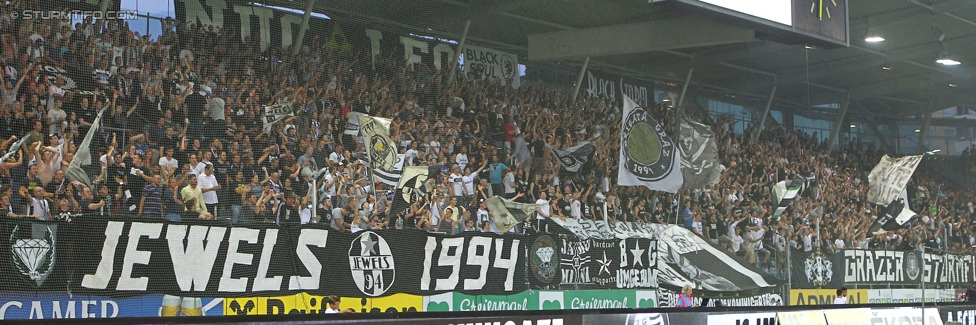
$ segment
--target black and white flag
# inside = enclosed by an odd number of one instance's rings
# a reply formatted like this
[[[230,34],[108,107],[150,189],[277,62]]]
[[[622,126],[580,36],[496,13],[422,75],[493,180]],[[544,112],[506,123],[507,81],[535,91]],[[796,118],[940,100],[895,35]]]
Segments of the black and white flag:
[[[869,233],[876,235],[882,234],[905,227],[911,220],[918,217],[916,213],[910,210],[907,205],[900,200],[897,200],[890,203],[879,217],[875,221],[869,229]]]
[[[652,190],[676,193],[682,187],[683,178],[679,168],[680,161],[678,145],[671,140],[661,125],[642,108],[638,106],[630,97],[624,95],[624,101],[621,125],[620,155],[617,181],[619,185],[628,186],[644,186]]]
[[[27,138],[27,136],[25,135],[15,142],[7,149],[7,153],[0,158],[0,165],[6,162],[16,154]]]
[[[360,128],[360,133],[363,138],[370,165],[373,169],[385,171],[392,171],[397,161],[397,148],[394,142],[390,139],[389,132],[389,127],[393,120],[361,114],[358,115]]]
[[[495,224],[500,233],[506,233],[520,222],[524,220],[533,212],[543,205],[537,204],[521,203],[502,198],[496,195],[488,199],[486,203],[489,213],[494,219]]]
[[[436,177],[440,171],[440,165],[434,165],[430,166],[408,166],[403,168],[402,176],[396,188],[389,216],[397,215],[408,208],[412,203],[424,201],[426,196],[430,193],[433,188],[433,184],[436,183]]]
[[[719,182],[720,175],[717,145],[714,132],[707,125],[696,122],[683,115],[680,125],[680,138],[681,170],[684,181],[682,189],[695,189]]]
[[[793,199],[796,198],[803,188],[803,181],[799,180],[789,180],[787,181],[781,181],[775,184],[773,188],[774,196],[777,206],[772,216],[780,216],[792,202]]]
[[[274,124],[286,118],[294,115],[293,109],[290,103],[278,104],[267,106],[263,106],[263,110],[262,119],[264,132],[268,134]]]
[[[867,199],[869,203],[884,206],[898,199],[905,189],[908,182],[924,155],[907,156],[899,158],[892,158],[885,155],[878,164],[873,168],[868,177],[870,187],[867,194]]]
[[[595,152],[595,146],[586,140],[572,147],[562,149],[546,144],[552,154],[556,157],[558,162],[563,169],[569,172],[576,173],[591,160]]]
[[[374,177],[374,181],[380,182],[386,184],[390,186],[397,186],[400,180],[402,175],[402,171],[404,160],[404,154],[398,154],[396,163],[394,165],[393,170],[389,172],[374,168],[370,167]]]

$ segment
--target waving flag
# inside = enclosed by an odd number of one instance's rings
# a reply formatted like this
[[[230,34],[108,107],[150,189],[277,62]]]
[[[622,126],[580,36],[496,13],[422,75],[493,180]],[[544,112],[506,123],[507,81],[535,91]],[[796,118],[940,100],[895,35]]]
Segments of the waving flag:
[[[650,189],[675,193],[682,187],[683,178],[679,169],[680,161],[678,147],[665,132],[663,127],[632,100],[625,95],[622,118],[619,167],[618,176],[618,184],[626,186],[644,186]]]
[[[581,168],[591,160],[595,152],[595,147],[591,142],[584,141],[572,147],[563,149],[558,148],[548,145],[547,146],[552,154],[556,157],[558,162],[563,169],[569,172],[575,173],[579,172]]]
[[[682,189],[695,189],[719,182],[720,175],[717,145],[715,139],[715,134],[708,126],[692,120],[684,115],[681,120],[680,127],[681,170],[684,181]]]
[[[430,180],[436,178],[440,171],[440,165],[434,165],[432,166],[408,166],[403,168],[402,176],[396,188],[393,200],[391,207],[390,216],[397,215],[408,208],[415,202],[424,201],[427,194],[431,192],[432,188]]]
[[[885,155],[877,165],[873,168],[868,177],[870,187],[867,194],[867,199],[869,203],[885,206],[899,198],[906,187],[908,181],[922,159],[923,155],[906,156],[899,158],[892,158]]]
[[[90,188],[92,184],[88,176],[81,167],[91,165],[92,161],[91,146],[91,142],[94,135],[98,133],[101,126],[101,120],[106,108],[102,108],[99,112],[80,145],[77,147],[78,149],[74,157],[70,163],[65,174],[66,178],[70,181],[78,181],[84,184]]]
[[[490,198],[485,202],[488,209],[489,213],[494,219],[495,224],[498,230],[502,233],[508,232],[511,228],[515,227],[518,223],[524,220],[543,204],[537,204],[521,203],[502,198],[496,195]]]
[[[397,161],[397,148],[395,144],[389,137],[389,128],[392,121],[389,119],[369,116],[364,114],[358,115],[360,123],[360,133],[362,136],[371,168],[383,171],[392,171]]]

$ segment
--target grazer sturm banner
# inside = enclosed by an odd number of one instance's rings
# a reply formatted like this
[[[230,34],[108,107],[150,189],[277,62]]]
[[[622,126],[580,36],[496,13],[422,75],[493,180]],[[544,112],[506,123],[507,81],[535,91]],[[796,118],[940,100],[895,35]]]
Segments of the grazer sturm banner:
[[[815,251],[810,253],[793,250],[791,256],[793,273],[792,280],[796,288],[831,287],[838,287],[842,285],[859,284],[897,283],[911,285],[916,285],[923,281],[930,284],[945,283],[968,285],[973,282],[976,271],[974,267],[974,256],[970,255],[948,254],[944,255],[924,253],[913,251],[863,250],[844,250],[834,253],[823,251]]]
[[[160,222],[113,219],[81,218],[70,225],[91,229],[104,229],[103,233],[86,233],[73,240],[62,241],[61,245],[74,245],[82,256],[93,256],[72,265],[78,280],[75,292],[110,296],[164,293],[182,296],[212,297],[277,296],[301,292],[319,295],[378,297],[399,293],[427,295],[450,291],[483,294],[509,294],[524,291],[531,280],[526,273],[525,254],[533,237],[474,233],[446,236],[406,230],[365,231],[351,234],[332,231],[327,225],[281,226],[258,224],[247,226],[232,226],[202,222],[177,224]],[[0,267],[11,268],[8,262]]]
[[[653,81],[648,81],[623,77],[597,71],[587,70],[586,73],[585,88],[586,93],[593,97],[601,97],[609,99],[613,102],[618,103],[623,103],[623,97],[626,96],[632,99],[641,107],[647,107],[654,104],[654,86]]]

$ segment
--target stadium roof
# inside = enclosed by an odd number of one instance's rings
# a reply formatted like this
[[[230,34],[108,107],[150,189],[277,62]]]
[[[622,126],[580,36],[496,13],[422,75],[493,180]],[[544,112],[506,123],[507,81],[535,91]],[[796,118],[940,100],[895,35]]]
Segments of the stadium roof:
[[[953,106],[975,107],[976,98],[976,0],[850,0],[849,5],[850,47],[809,48],[800,43],[792,45],[760,39],[723,44],[591,57],[589,68],[662,81],[679,89],[690,67],[696,67],[690,82],[695,92],[711,92],[764,102],[776,83],[775,107],[800,109],[840,103],[849,92],[850,114],[895,120]],[[584,57],[572,57],[547,60],[529,60],[529,35],[580,30],[666,20],[683,14],[683,9],[668,1],[650,4],[647,0],[607,0],[597,1],[541,0],[346,0],[342,1],[314,1],[314,10],[335,17],[391,26],[439,37],[459,38],[466,20],[471,19],[468,42],[519,53],[521,63],[579,66]],[[308,0],[269,0],[262,3],[304,10]],[[948,67],[934,61],[941,48],[963,64]],[[884,35],[886,41],[879,43],[867,43],[862,39],[869,29]],[[685,37],[679,31],[674,38]]]

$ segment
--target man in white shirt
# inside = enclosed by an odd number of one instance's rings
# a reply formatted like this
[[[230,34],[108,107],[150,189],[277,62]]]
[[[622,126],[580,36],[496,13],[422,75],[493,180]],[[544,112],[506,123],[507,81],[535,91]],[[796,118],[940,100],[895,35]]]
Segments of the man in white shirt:
[[[836,290],[837,297],[836,298],[835,297],[834,304],[848,304],[847,293],[847,288],[845,287],[841,287],[841,288]]]
[[[405,151],[404,157],[405,161],[408,166],[414,166],[414,160],[419,156],[419,152],[417,149],[417,144],[416,142],[412,142],[409,149]]]
[[[51,216],[50,203],[46,198],[48,194],[42,186],[38,186],[33,189],[33,195],[30,197],[31,207],[29,215],[33,215],[36,219],[44,221],[51,221]]]
[[[503,179],[504,191],[504,197],[507,199],[512,199],[517,193],[517,186],[515,177],[513,169],[509,169]]]
[[[207,162],[203,174],[197,176],[198,180],[198,185],[201,189],[203,198],[208,212],[210,212],[216,216],[217,212],[218,196],[216,192],[222,188],[218,183],[215,176],[213,174],[213,165]]]
[[[693,220],[690,229],[697,235],[702,238],[706,238],[703,225],[701,212],[693,212],[694,216],[693,215]]]
[[[834,244],[835,248],[839,250],[845,248],[845,243],[842,238],[837,238],[836,240],[835,238]]]
[[[478,221],[476,226],[481,227],[486,223],[492,221],[486,207],[486,204],[484,200],[478,200],[480,201],[478,209],[476,212],[476,218]]]
[[[48,109],[46,118],[49,131],[49,134],[61,134],[61,128],[67,118],[67,114],[62,108],[61,100],[57,100],[58,104],[53,104],[56,100],[50,99],[47,101],[52,104],[50,105],[51,109]]]
[[[535,203],[541,205],[536,211],[537,229],[541,229],[544,220],[550,217],[551,211],[551,207],[549,202],[547,198],[547,193],[543,190]]]
[[[174,150],[172,147],[167,147],[165,150],[165,155],[159,159],[158,164],[165,175],[172,175],[179,167],[178,160],[172,157]]]
[[[454,162],[463,170],[467,165],[469,161],[468,157],[466,153],[467,150],[466,147],[460,147],[460,152],[455,155],[455,157]]]
[[[742,245],[744,240],[740,234],[742,229],[734,226],[730,235],[731,251],[735,254],[739,256],[743,256],[744,252],[742,249]]]
[[[467,198],[470,194],[465,186],[463,176],[460,167],[454,167],[452,172],[449,176],[449,181],[452,185],[452,195],[458,198],[459,201],[464,202],[468,202]]]

